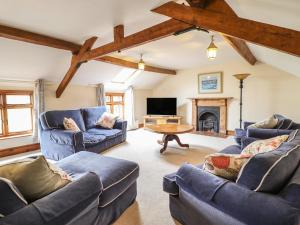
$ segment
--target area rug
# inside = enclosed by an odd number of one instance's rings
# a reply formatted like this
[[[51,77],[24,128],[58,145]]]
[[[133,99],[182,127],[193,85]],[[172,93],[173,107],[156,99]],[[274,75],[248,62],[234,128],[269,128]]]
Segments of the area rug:
[[[128,132],[127,142],[119,145],[103,153],[103,155],[130,160],[138,163],[140,167],[140,176],[138,179],[138,195],[135,203],[129,208],[123,214],[113,225],[180,225],[180,223],[176,222],[170,215],[168,204],[168,195],[162,191],[162,180],[164,175],[174,172],[184,163],[199,164],[203,162],[205,155],[218,151],[229,145],[234,144],[232,137],[224,138],[211,137],[194,134],[184,134],[180,135],[181,142],[190,144],[190,149],[183,149],[177,146],[176,142],[171,142],[168,149],[162,154],[158,153],[161,147],[156,140],[161,139],[161,135],[150,132],[142,129]]]

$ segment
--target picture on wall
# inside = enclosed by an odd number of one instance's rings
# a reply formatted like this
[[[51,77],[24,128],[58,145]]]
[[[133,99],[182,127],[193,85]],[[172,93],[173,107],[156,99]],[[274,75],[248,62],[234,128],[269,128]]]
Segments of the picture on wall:
[[[222,93],[222,88],[223,84],[222,83],[223,81],[222,76],[222,72],[214,72],[212,73],[198,74],[198,88],[199,94],[212,93]]]

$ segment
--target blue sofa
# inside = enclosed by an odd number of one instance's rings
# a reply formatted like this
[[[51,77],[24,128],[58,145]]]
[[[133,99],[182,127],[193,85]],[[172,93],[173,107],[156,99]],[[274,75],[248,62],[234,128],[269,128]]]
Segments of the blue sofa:
[[[56,164],[70,174],[74,180],[71,183],[60,189],[34,202],[29,203],[20,207],[13,212],[0,219],[0,225],[105,225],[112,224],[135,200],[137,193],[137,189],[136,180],[139,175],[139,167],[136,163],[125,160],[107,157],[94,153],[83,151],[65,158]],[[4,206],[15,203],[16,193],[7,188],[0,180],[0,209],[1,213],[5,212]]]
[[[189,164],[185,164],[175,173],[166,175],[163,180],[163,190],[169,194],[169,204],[171,215],[177,220],[185,225],[284,225],[300,225],[300,167],[299,163],[300,151],[300,132],[297,130],[290,134],[289,142],[279,147],[276,152],[270,154],[277,154],[289,147],[293,146],[293,151],[299,156],[290,158],[292,163],[286,163],[282,173],[289,172],[292,174],[287,177],[287,182],[281,184],[282,188],[271,193],[254,191],[243,184],[227,180],[204,171],[201,165],[196,166]],[[221,152],[225,153],[238,154],[242,151],[240,145],[234,145],[226,148]],[[283,157],[288,157],[288,155],[283,155]],[[295,164],[295,168],[290,166]],[[258,172],[253,172],[256,176]],[[244,139],[247,143],[251,142]],[[280,176],[280,171],[277,175]]]
[[[290,119],[289,119],[284,116],[277,114],[273,115],[278,119],[278,124],[272,129],[249,128],[248,127],[253,124],[255,123],[253,122],[246,122],[248,121],[243,122],[243,129],[235,129],[235,140],[237,144],[241,144],[241,142],[242,138],[249,137],[263,139],[265,139],[280,135],[289,134],[294,130],[299,129],[300,129],[300,124],[294,122]]]
[[[48,111],[41,114],[39,120],[40,142],[42,154],[47,158],[54,160],[60,160],[79,151],[86,151],[99,153],[113,146],[123,142],[126,140],[126,136],[127,122],[125,121],[117,120],[113,128],[114,129],[105,129],[95,125],[102,114],[106,111],[106,107],[100,106],[101,107],[86,108],[75,110],[52,111]],[[64,117],[71,118],[76,122],[81,131],[79,132],[74,132],[64,129],[63,123]]]

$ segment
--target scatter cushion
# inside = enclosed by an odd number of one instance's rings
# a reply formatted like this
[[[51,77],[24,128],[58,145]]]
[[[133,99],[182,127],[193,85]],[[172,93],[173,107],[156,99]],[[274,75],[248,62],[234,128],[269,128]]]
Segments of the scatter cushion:
[[[20,191],[27,201],[31,202],[41,198],[63,187],[67,184],[71,182],[71,178],[63,171],[54,165],[47,162],[43,155],[35,159],[28,159],[0,166],[0,177],[2,177],[11,180],[14,184]]]
[[[253,142],[248,145],[242,150],[241,155],[247,156],[251,156],[260,153],[271,151],[276,149],[284,142],[289,138],[289,135],[281,135],[283,136],[279,136],[268,139],[262,140],[258,140]]]
[[[6,216],[24,207],[28,204],[27,202],[16,186],[9,180],[5,178],[1,177],[0,178],[0,213],[2,216]]]
[[[63,122],[64,126],[64,127],[66,130],[70,130],[75,132],[79,132],[80,130],[75,121],[71,118],[67,118],[65,117]]]
[[[277,119],[273,114],[272,116],[264,120],[253,124],[247,127],[251,129],[252,128],[270,129],[274,128],[277,125],[278,121],[278,117]]]
[[[118,117],[118,116],[112,114],[108,112],[104,112],[97,122],[96,125],[99,126],[104,127],[102,128],[112,129]]]
[[[211,154],[205,157],[205,160],[203,168],[206,171],[221,177],[231,180],[235,180],[237,177],[240,170],[244,164],[248,161],[249,157],[250,156],[243,156],[238,154],[234,154],[214,153],[216,154]]]
[[[236,181],[237,183],[246,187],[251,190],[263,192],[274,193],[278,193],[290,179],[294,172],[298,166],[300,158],[300,146],[296,144],[289,142],[284,142],[280,147],[275,150],[267,152],[257,154],[251,157],[244,165],[240,171],[238,177]]]

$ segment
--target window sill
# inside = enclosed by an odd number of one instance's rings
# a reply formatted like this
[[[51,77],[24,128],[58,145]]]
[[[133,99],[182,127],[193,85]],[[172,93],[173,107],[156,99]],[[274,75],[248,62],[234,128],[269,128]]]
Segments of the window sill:
[[[24,134],[14,135],[2,137],[0,137],[0,140],[5,140],[9,139],[18,138],[32,136],[34,135],[31,133],[27,133],[29,134]]]

